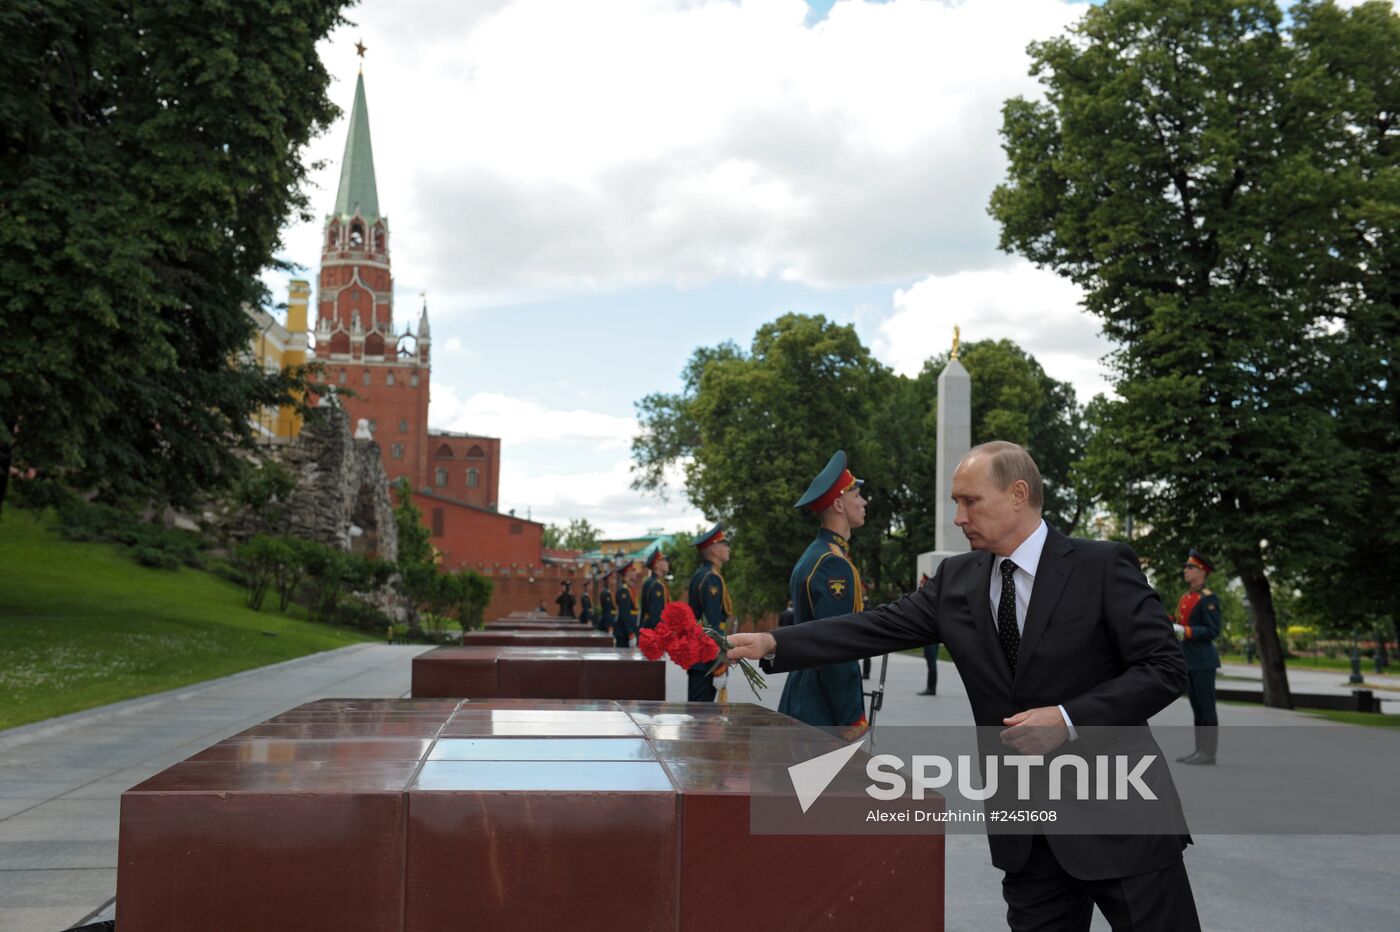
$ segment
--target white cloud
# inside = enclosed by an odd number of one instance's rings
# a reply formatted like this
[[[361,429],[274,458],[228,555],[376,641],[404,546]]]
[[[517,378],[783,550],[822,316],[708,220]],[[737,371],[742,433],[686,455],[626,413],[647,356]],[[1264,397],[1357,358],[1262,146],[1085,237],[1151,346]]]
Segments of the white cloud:
[[[630,460],[620,457],[601,469],[582,471],[570,468],[567,459],[552,467],[541,467],[528,462],[502,462],[502,508],[515,508],[518,515],[529,513],[533,520],[564,525],[569,519],[583,518],[601,529],[605,536],[628,536],[659,528],[666,530],[687,530],[701,524],[704,517],[687,503],[683,495],[673,495],[666,503],[653,496],[645,496],[631,489]],[[566,444],[555,447],[564,453]]]
[[[668,501],[631,489],[630,461],[625,452],[638,428],[637,420],[579,408],[557,409],[494,392],[477,392],[461,399],[449,385],[434,383],[430,422],[433,429],[465,432],[502,438],[500,508],[547,523],[565,523],[570,519],[585,518],[609,535],[632,535],[652,528],[685,529],[703,520],[685,499],[678,470],[669,475]]]
[[[353,91],[349,45],[361,34],[371,41],[366,76],[382,205],[394,224],[396,278],[404,288],[428,287],[449,318],[467,305],[547,294],[614,290],[647,283],[771,277],[822,285],[889,280],[993,264],[994,229],[984,205],[1004,166],[996,131],[1004,98],[1037,92],[1023,51],[1029,41],[1061,32],[1084,8],[1061,0],[839,2],[823,22],[808,27],[802,0],[520,0],[472,6],[468,16],[450,2],[370,3],[354,12],[363,25],[340,30],[322,53],[343,78],[332,94],[346,106]],[[318,176],[320,210],[334,196],[344,123],[311,153],[330,162]],[[314,264],[320,235],[318,223],[288,233],[293,258]]]
[[[960,327],[962,340],[1010,339],[1036,358],[1052,377],[1072,384],[1081,403],[1098,393],[1112,393],[1099,360],[1111,350],[1111,344],[1101,335],[1098,321],[1080,307],[1081,289],[1064,278],[1022,261],[1009,266],[927,277],[907,289],[896,290],[893,299],[893,313],[878,323],[871,347],[879,359],[906,375],[917,373],[926,359],[950,347],[954,325]]]

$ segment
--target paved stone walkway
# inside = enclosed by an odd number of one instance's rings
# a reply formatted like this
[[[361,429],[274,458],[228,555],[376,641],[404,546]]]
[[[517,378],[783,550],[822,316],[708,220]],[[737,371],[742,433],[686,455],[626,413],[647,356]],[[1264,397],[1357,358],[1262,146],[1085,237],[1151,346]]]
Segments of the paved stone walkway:
[[[211,744],[297,704],[323,697],[394,697],[408,694],[411,658],[424,647],[356,645],[191,687],[0,732],[0,931],[59,932],[90,916],[115,896],[119,796],[122,791]],[[1206,929],[1305,932],[1330,927],[1356,931],[1400,929],[1400,899],[1394,879],[1400,869],[1400,836],[1227,836],[1206,834],[1197,826],[1196,845],[1187,851],[1188,867]],[[985,838],[973,834],[948,837],[946,927],[951,932],[981,932],[1005,927],[998,873],[990,864]],[[917,656],[891,657],[883,721],[888,724],[971,724],[965,690],[951,664],[940,664],[939,696],[919,697],[926,668]],[[1225,718],[1236,723],[1277,724],[1307,720],[1293,712],[1230,705]],[[762,697],[754,697],[737,673],[731,677],[731,701],[757,701],[776,708],[784,677],[772,676]],[[1158,724],[1190,724],[1190,709],[1183,699],[1162,712]],[[668,664],[667,698],[684,700],[685,672]],[[1299,691],[1313,675],[1345,682],[1345,676],[1328,671],[1290,677]],[[1397,799],[1378,800],[1378,814],[1397,818]],[[1108,928],[1098,917],[1094,930]]]

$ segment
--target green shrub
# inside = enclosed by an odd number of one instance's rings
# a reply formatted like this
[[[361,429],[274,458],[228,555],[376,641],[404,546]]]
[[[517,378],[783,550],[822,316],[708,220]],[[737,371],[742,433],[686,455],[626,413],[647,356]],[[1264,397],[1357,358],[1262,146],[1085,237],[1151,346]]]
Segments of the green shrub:
[[[258,534],[236,548],[233,561],[242,573],[242,583],[247,589],[246,604],[255,611],[260,611],[268,590],[275,582],[287,564],[297,561],[297,553],[284,539]]]
[[[143,565],[173,570],[182,564],[196,568],[203,567],[203,553],[208,544],[199,534],[142,522],[130,510],[106,504],[86,502],[70,495],[57,506],[58,518],[56,529],[65,539],[80,542],[107,542],[120,544],[130,549],[132,557]]]
[[[378,633],[385,633],[392,622],[389,616],[374,606],[353,597],[349,597],[340,602],[335,611],[335,621],[342,625],[360,630]]]
[[[179,568],[181,562],[167,551],[152,547],[142,545],[138,545],[132,548],[132,554],[136,562],[144,566],[161,569],[172,570]]]

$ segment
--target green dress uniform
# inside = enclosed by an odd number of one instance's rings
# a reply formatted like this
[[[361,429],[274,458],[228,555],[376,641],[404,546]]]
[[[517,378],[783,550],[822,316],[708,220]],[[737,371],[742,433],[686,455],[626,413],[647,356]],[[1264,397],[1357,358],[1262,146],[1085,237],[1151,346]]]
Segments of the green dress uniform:
[[[788,586],[796,624],[863,611],[863,593],[860,576],[849,555],[849,544],[841,535],[823,527],[794,567]],[[792,671],[788,675],[777,710],[814,726],[849,728],[866,724],[860,662],[852,661]],[[863,483],[846,469],[846,454],[839,450],[794,505],[821,514],[842,494]]]
[[[593,620],[593,610],[592,601],[590,596],[585,590],[580,597],[580,606],[579,623],[587,625],[592,624]]]
[[[636,597],[626,584],[619,582],[617,597],[617,617],[613,632],[616,647],[628,647],[637,631]]]
[[[1219,597],[1210,588],[1203,588],[1198,591],[1189,591],[1181,596],[1173,621],[1182,627],[1180,643],[1188,671],[1188,695],[1196,728],[1196,755],[1188,755],[1186,760],[1193,763],[1213,763],[1218,747],[1218,716],[1216,704],[1216,671],[1221,665],[1215,642],[1222,630],[1222,617]],[[1191,550],[1187,565],[1196,565],[1210,572],[1214,567],[1195,550]]]
[[[660,549],[653,551],[646,564],[652,571],[642,585],[639,609],[639,628],[655,628],[661,620],[661,614],[669,598],[669,591],[664,580],[658,575],[653,567],[657,559],[663,555]]]
[[[610,585],[610,581],[605,578],[600,594],[600,613],[597,626],[599,631],[612,632],[615,620],[614,597]]]
[[[703,560],[690,578],[688,590],[688,602],[698,622],[703,625],[727,633],[727,621],[732,615],[732,608],[726,584],[718,567]],[[688,701],[713,702],[717,694],[712,672],[713,662],[703,662],[688,668]],[[703,555],[705,548],[711,544],[724,539],[722,525],[718,525],[698,540],[697,545]]]

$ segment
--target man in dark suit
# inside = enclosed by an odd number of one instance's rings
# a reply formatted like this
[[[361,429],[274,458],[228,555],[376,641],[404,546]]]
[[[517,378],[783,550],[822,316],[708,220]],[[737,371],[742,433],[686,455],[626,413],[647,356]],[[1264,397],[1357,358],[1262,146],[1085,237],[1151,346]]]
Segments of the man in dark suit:
[[[1185,666],[1165,611],[1127,544],[1066,538],[1041,520],[1043,485],[1034,460],[1016,444],[995,442],[974,448],[957,468],[951,484],[957,523],[975,550],[945,559],[925,587],[873,610],[752,635],[731,635],[730,659],[767,659],[775,673],[942,642],[964,680],[977,726],[1003,727],[999,739],[1018,754],[1048,754],[1088,726],[1140,726],[1180,695],[1186,684]],[[1199,930],[1200,925],[1181,853],[1190,838],[1181,834],[988,834],[993,864],[1004,871],[1003,888],[1010,928],[1017,930],[1087,930],[1096,904],[1115,929]],[[1175,796],[1169,775],[1162,776],[1159,789]]]

